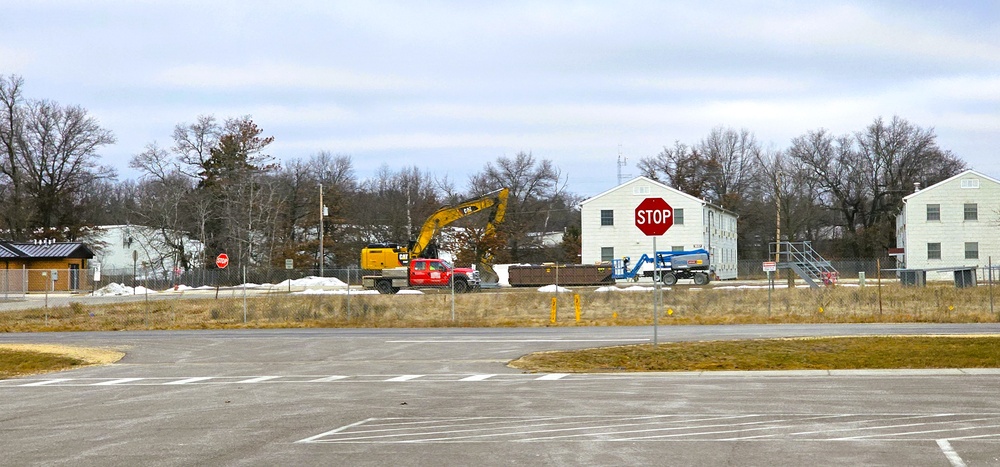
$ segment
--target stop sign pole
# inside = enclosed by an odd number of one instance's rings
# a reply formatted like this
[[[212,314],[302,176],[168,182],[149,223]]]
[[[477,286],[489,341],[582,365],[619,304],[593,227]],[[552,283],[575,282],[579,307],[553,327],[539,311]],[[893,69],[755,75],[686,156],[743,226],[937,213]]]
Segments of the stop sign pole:
[[[661,283],[659,275],[659,258],[656,246],[656,237],[664,234],[673,224],[673,209],[663,198],[645,198],[635,209],[635,226],[646,235],[652,237],[654,272],[653,323],[654,347],[658,345],[658,306],[661,295]]]

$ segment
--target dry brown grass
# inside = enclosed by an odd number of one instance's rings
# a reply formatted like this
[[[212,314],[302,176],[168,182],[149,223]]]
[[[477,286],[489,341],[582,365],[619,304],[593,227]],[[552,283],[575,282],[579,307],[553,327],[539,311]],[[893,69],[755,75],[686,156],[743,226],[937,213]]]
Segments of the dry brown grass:
[[[704,371],[882,369],[904,368],[911,369],[938,368],[1000,368],[1000,336],[945,337],[941,336],[881,336],[877,337],[852,337],[667,343],[654,346],[650,344],[567,351],[533,353],[511,362],[511,367],[538,372],[584,372],[588,373],[634,371]]]
[[[451,296],[442,292],[419,295],[354,295],[349,299],[343,295],[298,295],[272,294],[247,298],[246,322],[242,298],[200,298],[123,303],[108,305],[89,305],[78,302],[66,307],[0,313],[0,332],[125,330],[130,329],[278,328],[305,327],[499,327],[648,325],[652,323],[653,292],[600,292],[581,287],[572,293],[541,293],[531,289],[509,289],[457,295],[453,321]],[[769,313],[767,289],[715,289],[677,288],[663,291],[660,324],[840,323],[899,322],[997,322],[998,316],[990,311],[989,288],[957,289],[947,284],[918,288],[891,285],[882,287],[880,311],[877,287],[840,287],[820,289],[775,289]],[[558,298],[557,322],[550,323],[552,297]],[[580,295],[580,321],[575,318],[574,295]]]
[[[113,363],[123,358],[125,354],[121,351],[109,349],[87,348],[48,344],[0,344],[0,379],[12,377],[29,375],[93,365],[100,365]]]

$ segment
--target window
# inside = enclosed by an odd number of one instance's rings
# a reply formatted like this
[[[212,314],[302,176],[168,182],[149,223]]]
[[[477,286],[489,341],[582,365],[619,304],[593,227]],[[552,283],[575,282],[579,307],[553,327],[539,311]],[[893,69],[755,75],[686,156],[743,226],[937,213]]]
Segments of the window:
[[[979,259],[978,246],[978,242],[965,242],[965,259]]]
[[[684,251],[684,246],[672,246],[671,249],[671,251]]]
[[[979,179],[962,179],[961,182],[961,188],[966,189],[977,189],[980,187],[980,183]]]
[[[614,247],[601,247],[601,262],[611,262],[614,258]]]
[[[650,187],[648,186],[634,186],[633,189],[633,194],[636,195],[649,195],[650,193]]]
[[[684,223],[684,209],[682,208],[677,208],[675,209],[674,210],[674,222],[672,222],[676,225],[683,225]]]
[[[940,221],[940,204],[927,204],[926,207],[926,215],[927,221]]]
[[[927,260],[936,259],[941,259],[941,243],[927,243]]]
[[[601,210],[601,226],[610,226],[614,225],[614,210]]]
[[[974,203],[965,203],[964,206],[964,221],[978,221],[978,205]]]

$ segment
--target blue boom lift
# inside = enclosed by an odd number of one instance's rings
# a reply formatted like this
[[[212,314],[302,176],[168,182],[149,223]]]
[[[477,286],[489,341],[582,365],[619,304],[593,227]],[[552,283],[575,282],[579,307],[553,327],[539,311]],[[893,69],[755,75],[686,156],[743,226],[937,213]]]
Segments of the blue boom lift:
[[[656,264],[654,269],[658,269],[659,278],[654,277],[654,280],[659,279],[666,285],[675,285],[679,279],[693,279],[696,285],[705,285],[709,283],[712,273],[709,258],[709,252],[703,249],[683,251],[662,251],[656,252]],[[630,257],[612,260],[614,279],[637,281],[640,276],[649,277],[654,276],[654,270],[643,270],[644,265],[653,263],[654,259],[644,253],[632,266]]]

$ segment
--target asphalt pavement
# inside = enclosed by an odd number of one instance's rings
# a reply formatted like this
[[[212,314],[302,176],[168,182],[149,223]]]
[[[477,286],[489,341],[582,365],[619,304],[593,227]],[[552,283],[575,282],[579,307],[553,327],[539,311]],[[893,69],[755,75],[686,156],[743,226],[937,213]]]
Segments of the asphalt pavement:
[[[651,342],[651,327],[590,327],[511,329],[325,329],[3,334],[0,343],[30,342],[119,348],[128,355],[117,364],[0,381],[0,436],[6,465],[615,465],[1000,465],[1000,411],[996,399],[1000,370],[946,369],[942,370],[547,374],[529,373],[507,367],[505,363],[529,352]],[[828,325],[661,326],[660,341],[839,335],[935,334],[1000,334],[1000,325],[854,324]]]

